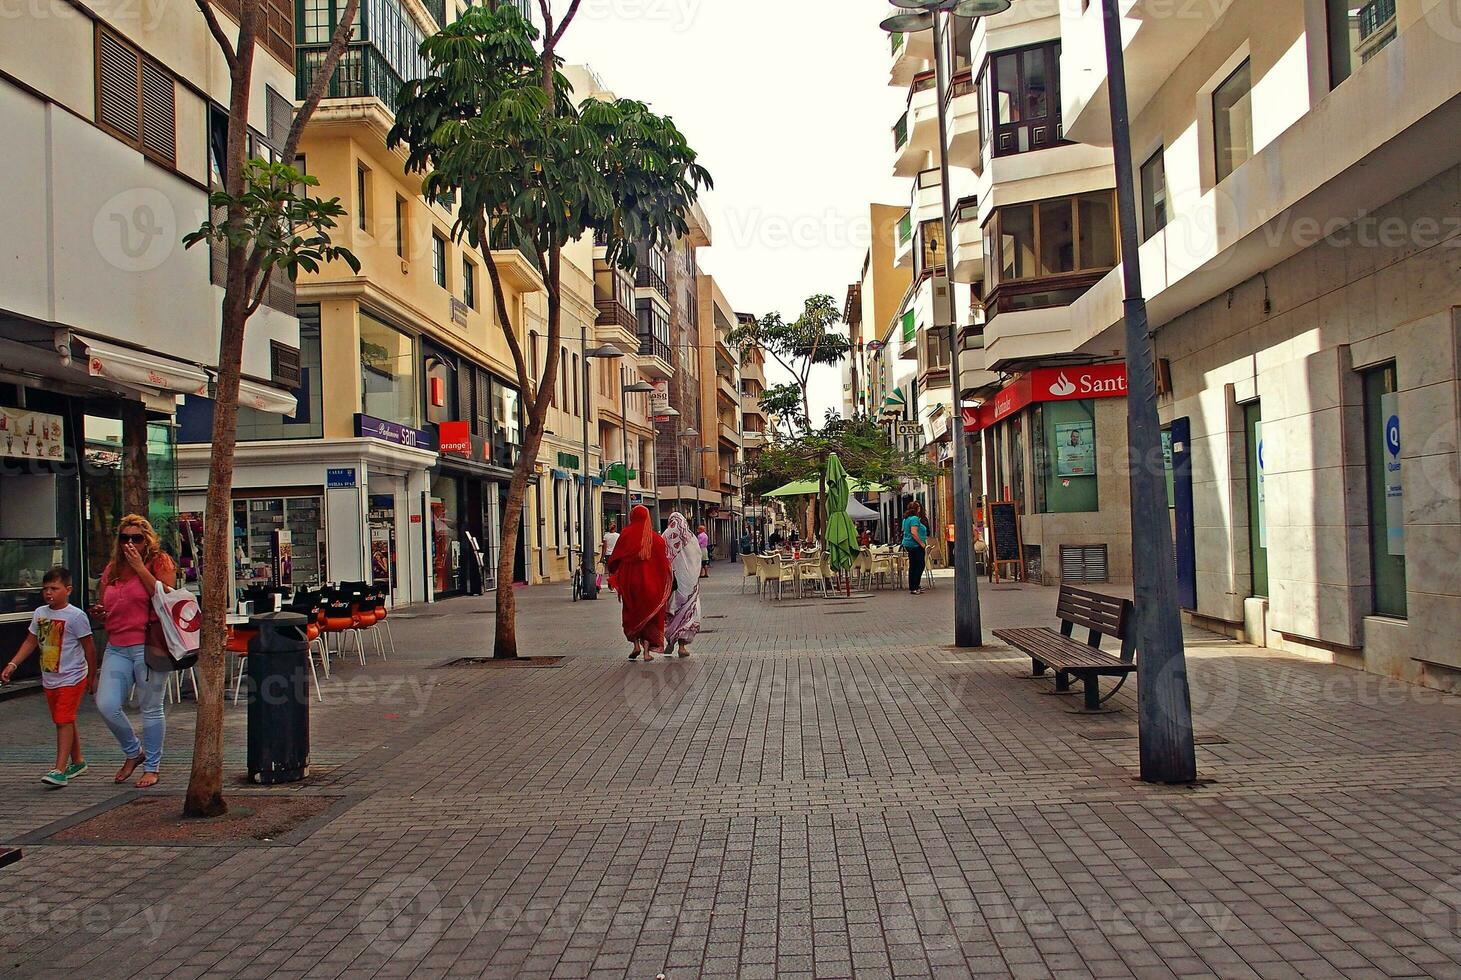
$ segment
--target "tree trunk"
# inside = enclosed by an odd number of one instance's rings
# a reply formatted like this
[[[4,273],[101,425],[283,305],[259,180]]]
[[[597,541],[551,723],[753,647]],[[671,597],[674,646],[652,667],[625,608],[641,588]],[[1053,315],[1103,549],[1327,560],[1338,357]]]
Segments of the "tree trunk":
[[[147,452],[147,418],[146,407],[139,401],[123,402],[121,413],[123,454],[123,505],[125,514],[139,514],[150,519],[150,485],[149,462]]]

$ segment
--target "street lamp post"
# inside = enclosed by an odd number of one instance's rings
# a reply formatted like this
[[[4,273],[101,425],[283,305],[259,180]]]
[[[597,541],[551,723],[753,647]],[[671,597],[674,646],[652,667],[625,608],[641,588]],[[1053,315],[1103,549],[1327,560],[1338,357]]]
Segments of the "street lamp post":
[[[953,495],[955,534],[954,577],[954,644],[957,648],[982,646],[982,627],[973,542],[972,486],[966,441],[963,437],[961,347],[958,338],[958,319],[952,279],[952,220],[946,112],[948,82],[942,43],[946,16],[952,14],[975,16],[1008,8],[1010,0],[893,0],[895,5],[915,11],[890,17],[881,24],[884,29],[893,32],[933,31],[941,190],[941,213],[944,236],[944,280],[947,302],[952,397],[956,429],[953,448]]]
[[[1166,507],[1152,343],[1141,283],[1135,197],[1123,49],[1117,0],[1101,0],[1124,291],[1125,356],[1128,378],[1128,444],[1132,462],[1130,481],[1136,640],[1143,666],[1138,702],[1140,776],[1146,782],[1183,783],[1197,779],[1189,689],[1176,588],[1172,536]],[[939,13],[989,17],[1010,8],[1010,0],[891,0],[896,5],[916,12],[894,15],[883,22],[884,29],[894,31],[934,29],[941,156],[945,156],[943,70],[938,32]],[[973,553],[957,535],[958,576],[963,577],[966,560],[972,570]],[[945,244],[950,232],[947,164],[943,164]],[[959,345],[951,349],[951,367],[958,385]],[[956,440],[956,483],[964,442]],[[959,482],[954,501],[966,500],[963,482]],[[961,518],[956,534],[965,528]]]
[[[627,439],[628,435],[627,412],[627,393],[649,393],[654,391],[653,386],[643,381],[639,381],[626,385],[621,383],[620,387],[621,395],[621,421],[622,427],[621,462],[623,467],[624,517],[626,523],[630,509],[630,501]]]
[[[623,352],[612,346],[587,348],[586,320],[581,326],[583,334],[582,398],[583,402],[582,423],[583,457],[581,465],[583,490],[582,505],[580,512],[581,536],[579,597],[583,599],[597,599],[598,593],[595,564],[592,558],[593,536],[594,527],[591,476],[589,468],[591,399],[590,366],[593,359],[613,359],[623,357]]]

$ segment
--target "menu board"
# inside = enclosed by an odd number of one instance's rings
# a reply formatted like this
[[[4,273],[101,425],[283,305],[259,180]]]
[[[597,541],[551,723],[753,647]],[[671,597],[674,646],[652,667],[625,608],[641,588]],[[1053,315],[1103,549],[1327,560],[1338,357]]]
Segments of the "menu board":
[[[1020,548],[1017,507],[1014,502],[990,502],[988,506],[993,543],[994,561],[1020,561]]]
[[[31,459],[60,460],[64,455],[63,420],[60,416],[11,408],[0,408],[0,456]]]

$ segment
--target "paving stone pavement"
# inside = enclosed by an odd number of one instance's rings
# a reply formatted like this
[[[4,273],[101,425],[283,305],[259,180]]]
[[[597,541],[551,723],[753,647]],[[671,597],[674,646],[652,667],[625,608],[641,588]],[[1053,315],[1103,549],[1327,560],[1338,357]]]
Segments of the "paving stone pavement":
[[[346,794],[352,805],[293,847],[137,847],[25,844],[25,859],[0,873],[0,975],[109,977],[920,977],[1461,977],[1461,699],[1188,631],[1201,786],[1155,787],[1136,781],[1135,683],[1114,696],[1115,714],[1082,716],[1009,649],[950,650],[951,582],[927,594],[768,602],[741,592],[735,566],[719,565],[705,588],[705,629],[690,659],[628,664],[613,599],[571,604],[565,585],[519,592],[524,653],[565,656],[558,669],[438,668],[451,658],[488,654],[491,599],[459,599],[396,614],[394,658],[337,667],[312,715],[313,776],[288,791]],[[0,701],[0,840],[13,841],[119,794],[108,777],[118,753],[91,708],[81,726],[95,768],[75,786],[47,792],[38,781],[53,751],[42,698]],[[1049,621],[1054,589],[983,586],[985,629]],[[191,703],[171,707],[163,786],[179,791],[189,763]],[[227,709],[228,765],[243,767],[244,708]],[[238,802],[257,790],[229,787]]]

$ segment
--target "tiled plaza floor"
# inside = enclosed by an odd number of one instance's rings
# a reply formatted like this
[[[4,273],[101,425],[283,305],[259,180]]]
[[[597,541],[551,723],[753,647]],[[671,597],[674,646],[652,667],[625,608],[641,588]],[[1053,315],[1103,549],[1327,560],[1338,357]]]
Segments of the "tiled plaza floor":
[[[627,664],[614,600],[572,604],[563,585],[519,593],[524,653],[566,655],[556,670],[431,669],[452,657],[488,653],[491,599],[459,599],[397,615],[395,659],[338,667],[312,717],[314,776],[294,791],[348,795],[353,804],[294,847],[132,847],[26,844],[22,862],[0,872],[0,975],[82,977],[308,976],[690,977],[994,976],[1461,977],[1461,698],[1191,633],[1189,651],[1203,785],[1176,789],[1135,782],[1135,684],[1118,693],[1114,715],[1072,715],[1078,698],[1047,696],[1050,682],[1027,680],[1028,661],[1006,649],[950,650],[950,580],[922,597],[888,593],[844,601],[762,601],[740,593],[736,566],[718,565],[707,587],[705,629],[691,659]],[[117,750],[89,706],[82,727],[94,769],[75,786],[47,792],[38,781],[54,751],[42,698],[0,701],[0,840],[12,841],[112,797]],[[985,629],[1043,622],[1053,614],[1054,589],[983,585]],[[163,788],[180,791],[188,767],[192,705],[171,706]],[[242,769],[244,708],[228,707],[229,766]]]

